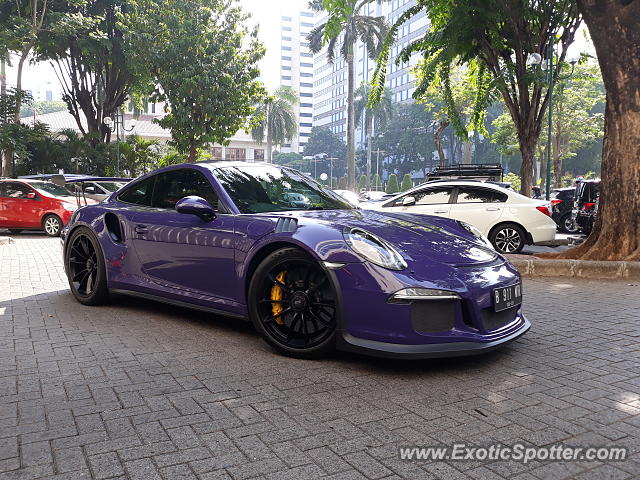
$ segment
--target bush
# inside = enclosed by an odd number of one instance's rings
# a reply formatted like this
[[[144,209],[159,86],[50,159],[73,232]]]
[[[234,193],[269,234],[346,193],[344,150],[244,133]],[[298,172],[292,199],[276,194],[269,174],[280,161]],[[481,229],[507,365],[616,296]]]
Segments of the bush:
[[[373,181],[371,187],[374,190],[380,190],[383,185],[381,179],[381,177],[377,174],[376,174],[373,179]]]
[[[342,190],[346,190],[347,180],[345,176],[341,176],[338,182],[338,188],[336,189]]]
[[[368,179],[366,175],[367,174],[362,174],[359,179],[358,186],[359,191],[366,190],[368,183]]]
[[[519,192],[521,187],[521,181],[520,177],[516,174],[512,172],[511,172],[503,176],[503,181],[511,183],[511,187],[514,191]]]
[[[400,191],[404,191],[408,190],[413,187],[411,176],[410,174],[405,174],[402,181],[400,188]]]
[[[389,177],[387,185],[386,192],[387,193],[391,194],[396,193],[399,191],[398,179],[396,174],[391,174]]]

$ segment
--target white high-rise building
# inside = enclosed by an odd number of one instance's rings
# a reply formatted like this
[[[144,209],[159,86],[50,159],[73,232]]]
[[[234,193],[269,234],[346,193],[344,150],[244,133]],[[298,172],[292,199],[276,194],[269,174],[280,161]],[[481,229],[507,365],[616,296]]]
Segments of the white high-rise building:
[[[346,113],[347,79],[347,70],[346,63],[339,53],[340,40],[336,47],[334,63],[328,62],[326,48],[314,55],[313,86],[313,126],[325,126],[346,139],[347,118]],[[392,48],[386,83],[392,93],[394,102],[412,102],[411,96],[415,88],[414,78],[410,70],[418,62],[418,56],[414,55],[409,62],[396,66],[395,61],[400,51],[411,42],[423,35],[427,31],[428,20],[423,11],[409,20],[399,29],[396,42]],[[364,6],[363,14],[373,16],[385,16],[391,26],[403,12],[416,4],[416,0],[394,0],[390,2],[380,4],[373,2]],[[370,82],[375,68],[375,60],[370,59],[365,45],[361,42],[357,42],[355,50],[355,80],[354,85],[356,90],[363,82]],[[326,12],[319,12],[315,18],[315,26],[326,22]],[[365,141],[363,129],[356,131],[356,142],[361,146]]]
[[[298,126],[298,132],[291,142],[280,147],[282,152],[291,152],[302,153],[310,135],[313,121],[313,56],[309,50],[309,45],[306,37],[312,29],[314,24],[314,13],[307,11],[299,11],[281,17],[281,33],[280,84],[290,86],[298,95],[299,101],[295,108]]]

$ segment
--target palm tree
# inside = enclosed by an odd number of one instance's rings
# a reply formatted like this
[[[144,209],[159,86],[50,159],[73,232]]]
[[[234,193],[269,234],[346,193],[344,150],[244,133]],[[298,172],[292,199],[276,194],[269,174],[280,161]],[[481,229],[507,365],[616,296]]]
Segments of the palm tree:
[[[373,108],[369,108],[368,101],[371,88],[369,84],[364,83],[355,91],[354,112],[356,120],[356,127],[360,126],[361,121],[364,111],[365,131],[367,142],[367,159],[366,168],[367,184],[371,179],[372,138],[373,134],[374,126],[376,131],[384,129],[394,110],[391,91],[385,88],[380,100]]]
[[[291,140],[297,131],[297,121],[294,106],[298,100],[296,93],[290,86],[280,86],[274,93],[265,100],[256,110],[256,115],[261,116],[262,120],[257,126],[252,129],[251,134],[253,139],[260,144],[264,141],[266,134],[267,152],[266,161],[271,163],[272,159],[272,149],[273,145],[281,145],[287,141]]]
[[[354,53],[356,41],[361,40],[365,45],[370,58],[375,60],[387,30],[387,25],[384,16],[375,17],[361,14],[363,7],[369,4],[371,0],[345,0],[345,10],[350,12],[346,18],[330,15],[326,22],[314,28],[307,37],[311,53],[318,53],[323,47],[327,38],[327,57],[329,62],[333,62],[337,45],[342,41],[339,52],[347,64],[347,74],[348,80],[347,95],[347,188],[355,191],[355,135],[354,90],[355,75],[354,66]],[[322,7],[320,1],[316,0],[310,3],[311,8],[319,11]]]

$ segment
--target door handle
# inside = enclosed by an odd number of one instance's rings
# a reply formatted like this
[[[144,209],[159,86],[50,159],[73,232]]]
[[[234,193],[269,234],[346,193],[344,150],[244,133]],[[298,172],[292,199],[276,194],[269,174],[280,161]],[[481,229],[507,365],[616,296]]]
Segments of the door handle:
[[[498,211],[501,209],[498,207],[488,207],[487,206],[486,211]]]
[[[434,210],[434,213],[447,213],[447,210]]]
[[[148,232],[148,228],[144,225],[137,225],[134,229],[135,233],[138,235],[144,235]]]

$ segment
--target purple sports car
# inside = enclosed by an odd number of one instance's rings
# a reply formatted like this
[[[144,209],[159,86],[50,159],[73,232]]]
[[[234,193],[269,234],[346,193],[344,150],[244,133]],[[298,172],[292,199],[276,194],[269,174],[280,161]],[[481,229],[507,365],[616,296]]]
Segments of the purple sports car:
[[[511,264],[494,251],[486,239],[472,226],[444,218],[406,214],[384,214],[359,209],[298,171],[270,164],[233,162],[204,162],[163,168],[132,181],[102,203],[78,209],[62,233],[65,268],[73,295],[84,305],[98,305],[108,300],[110,293],[123,293],[251,320],[265,340],[283,354],[306,358],[321,356],[335,348],[387,357],[424,358],[482,353],[520,337],[531,326],[520,310],[522,294],[520,276]]]

